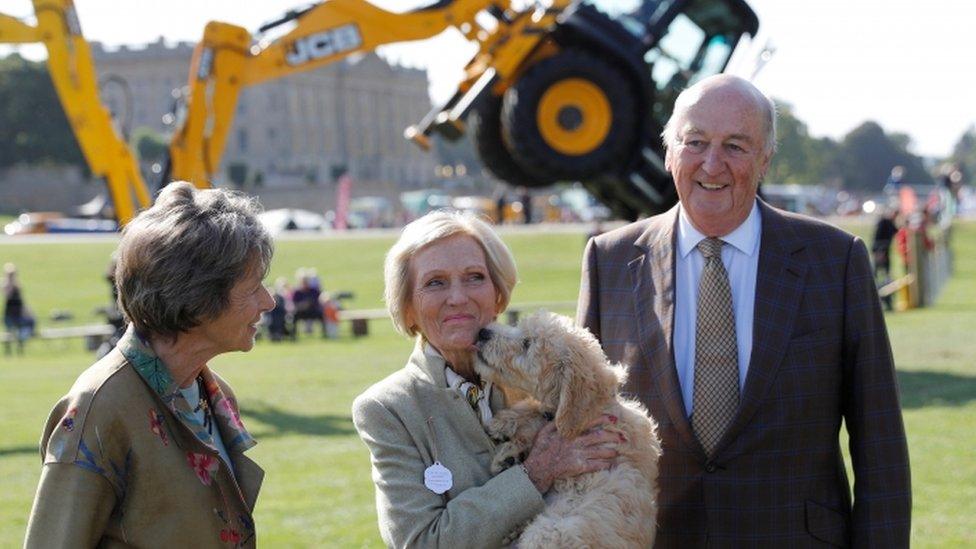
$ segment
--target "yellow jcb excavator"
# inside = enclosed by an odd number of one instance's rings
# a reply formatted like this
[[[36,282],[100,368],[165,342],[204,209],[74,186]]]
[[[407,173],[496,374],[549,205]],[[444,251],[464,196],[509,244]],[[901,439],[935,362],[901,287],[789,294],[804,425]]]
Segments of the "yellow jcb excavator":
[[[385,44],[431,37],[452,26],[480,46],[454,96],[404,133],[425,150],[434,131],[451,140],[470,132],[484,165],[497,176],[514,184],[540,186],[563,180],[579,181],[618,215],[627,219],[669,208],[676,199],[669,175],[664,169],[660,134],[677,94],[687,85],[723,70],[743,34],[756,35],[758,18],[744,0],[551,0],[515,10],[509,0],[444,0],[404,13],[391,13],[362,0],[328,0],[304,10],[293,12],[261,29],[292,21],[294,28],[270,44],[262,44],[241,27],[212,21],[194,53],[186,103],[171,144],[171,177],[206,185],[218,168],[241,88],[322,66]]]
[[[658,212],[672,205],[676,197],[664,166],[660,134],[678,92],[692,82],[723,70],[740,38],[758,31],[758,18],[743,0],[550,0],[515,9],[509,0],[445,0],[403,13],[388,12],[364,0],[330,0],[290,13],[260,30],[291,22],[295,27],[273,42],[263,43],[239,25],[209,22],[192,58],[188,90],[176,119],[165,180],[181,179],[206,188],[218,169],[241,88],[315,68],[391,43],[429,38],[452,26],[480,46],[451,99],[404,132],[407,138],[428,149],[433,132],[452,140],[470,132],[484,165],[499,178],[519,185],[540,186],[563,180],[579,181],[619,216],[627,218]],[[149,199],[130,153],[113,130],[108,114],[98,101],[90,55],[78,28],[71,0],[34,0],[39,25],[35,29],[6,16],[0,20],[0,41],[44,41],[49,51],[49,65],[63,104],[94,173],[107,177],[120,222],[130,218],[132,192],[142,207]]]
[[[116,217],[121,225],[132,219],[138,209],[150,206],[152,200],[130,148],[114,126],[112,116],[100,101],[98,82],[89,46],[82,33],[72,0],[33,0],[37,23],[33,26],[8,15],[0,14],[0,43],[44,43],[48,53],[47,66],[57,93],[70,125],[92,173],[105,179],[111,195]]]

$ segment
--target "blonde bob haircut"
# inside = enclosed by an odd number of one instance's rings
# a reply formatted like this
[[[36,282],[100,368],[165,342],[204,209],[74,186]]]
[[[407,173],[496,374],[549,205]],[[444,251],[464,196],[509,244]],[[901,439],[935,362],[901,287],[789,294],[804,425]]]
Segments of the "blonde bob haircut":
[[[416,253],[433,244],[456,235],[467,235],[474,239],[484,252],[488,273],[497,293],[496,311],[500,313],[508,306],[512,291],[518,280],[517,268],[511,251],[498,235],[487,223],[470,213],[444,210],[438,210],[421,217],[405,226],[398,240],[387,253],[384,268],[385,289],[384,296],[389,314],[397,331],[408,336],[419,335],[416,327],[407,325],[407,310],[412,297],[412,283],[411,262]]]

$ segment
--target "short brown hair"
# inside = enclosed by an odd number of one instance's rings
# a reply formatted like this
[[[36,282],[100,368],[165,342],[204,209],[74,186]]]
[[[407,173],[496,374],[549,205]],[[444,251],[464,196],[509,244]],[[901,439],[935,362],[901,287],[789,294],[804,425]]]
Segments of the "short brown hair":
[[[231,288],[256,268],[266,273],[273,254],[273,242],[256,215],[262,210],[256,199],[235,192],[218,189],[198,190],[187,182],[174,182],[162,189],[152,207],[142,212],[125,226],[117,252],[115,279],[120,308],[139,333],[150,338],[158,336],[171,338],[219,315],[227,305]]]

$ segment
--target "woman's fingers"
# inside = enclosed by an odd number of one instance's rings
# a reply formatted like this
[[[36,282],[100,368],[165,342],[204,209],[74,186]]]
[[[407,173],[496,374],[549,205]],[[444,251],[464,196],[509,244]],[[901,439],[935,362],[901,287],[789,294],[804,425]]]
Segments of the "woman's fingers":
[[[590,473],[609,469],[615,465],[615,461],[612,459],[594,459],[592,460],[587,460],[584,470],[579,474]]]
[[[605,444],[614,444],[627,442],[627,438],[623,431],[616,428],[611,429],[602,429],[592,431],[581,436],[577,439],[580,444],[584,446],[589,446]]]
[[[585,452],[586,460],[603,459],[615,459],[619,454],[617,450],[611,447],[592,447]]]

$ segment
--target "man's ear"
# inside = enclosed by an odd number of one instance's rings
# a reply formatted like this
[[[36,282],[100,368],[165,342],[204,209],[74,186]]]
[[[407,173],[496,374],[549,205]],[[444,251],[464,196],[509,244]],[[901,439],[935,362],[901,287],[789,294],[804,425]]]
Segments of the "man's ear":
[[[764,180],[768,170],[771,163],[771,159],[773,155],[773,151],[763,151],[763,156],[760,167],[759,174],[759,182],[762,182]]]

